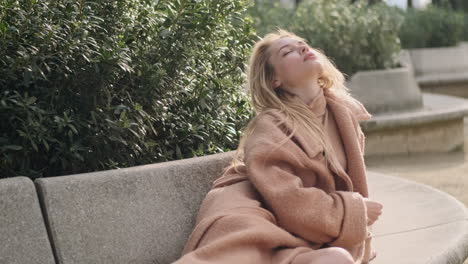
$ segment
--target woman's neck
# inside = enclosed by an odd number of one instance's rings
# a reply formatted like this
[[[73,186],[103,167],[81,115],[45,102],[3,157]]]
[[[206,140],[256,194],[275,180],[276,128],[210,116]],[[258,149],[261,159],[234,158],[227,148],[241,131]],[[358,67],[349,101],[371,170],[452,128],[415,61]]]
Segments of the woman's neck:
[[[321,90],[322,89],[318,83],[317,79],[312,79],[300,85],[301,88],[293,89],[295,91],[295,95],[299,97],[305,104],[310,105],[313,100],[320,94]]]
[[[307,105],[316,116],[318,118],[322,121],[322,124],[324,122],[327,110],[327,103],[324,92],[323,88],[319,88],[318,93]]]

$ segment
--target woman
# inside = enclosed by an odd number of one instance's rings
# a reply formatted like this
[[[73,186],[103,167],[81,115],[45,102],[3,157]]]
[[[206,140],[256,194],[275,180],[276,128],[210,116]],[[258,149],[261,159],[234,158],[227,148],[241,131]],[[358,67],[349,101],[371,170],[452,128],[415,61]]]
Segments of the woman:
[[[369,228],[381,215],[382,205],[369,199],[363,155],[364,147],[364,136],[358,123],[371,117],[362,104],[350,96],[344,84],[344,77],[322,53],[309,47],[302,38],[280,29],[277,33],[269,34],[255,45],[250,61],[248,81],[256,116],[248,125],[232,163],[221,177],[217,179],[202,204],[196,220],[196,225],[184,248],[183,256],[175,263],[271,263],[314,264],[366,263],[375,257],[375,252],[371,252]]]

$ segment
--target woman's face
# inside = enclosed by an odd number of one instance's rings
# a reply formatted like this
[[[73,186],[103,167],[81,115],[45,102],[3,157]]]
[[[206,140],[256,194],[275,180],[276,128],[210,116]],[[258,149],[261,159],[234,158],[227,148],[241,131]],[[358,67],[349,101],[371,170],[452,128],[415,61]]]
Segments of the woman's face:
[[[289,89],[303,86],[304,84],[321,76],[323,70],[321,64],[318,60],[318,56],[317,52],[310,48],[307,44],[300,40],[288,37],[286,37],[275,40],[269,48],[270,50],[270,61],[275,71],[273,84],[273,88],[275,89],[280,86],[284,89]]]

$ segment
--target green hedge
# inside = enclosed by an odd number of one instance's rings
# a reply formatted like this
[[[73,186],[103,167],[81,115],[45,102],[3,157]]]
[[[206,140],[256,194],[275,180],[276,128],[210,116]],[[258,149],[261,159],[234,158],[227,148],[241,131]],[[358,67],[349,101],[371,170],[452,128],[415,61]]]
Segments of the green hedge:
[[[431,1],[433,5],[438,7],[450,9],[455,9],[453,10],[468,12],[468,1],[464,0],[433,0]]]
[[[244,82],[244,64],[255,35],[249,21],[245,19],[243,13],[249,4],[247,0],[174,0],[156,1],[152,0],[76,1],[2,0],[0,4],[0,127],[0,177],[24,175],[34,178],[124,167],[196,156],[225,151],[236,147],[240,129],[251,116],[251,108],[240,88]]]
[[[298,7],[292,29],[298,34],[306,37],[311,44],[324,50],[326,54],[332,58],[339,68],[350,76],[358,71],[391,68],[397,65],[395,57],[400,52],[400,43],[398,37],[398,31],[402,20],[395,8],[382,4],[367,5],[363,0],[351,5],[344,0],[317,0],[315,1],[306,1]]]
[[[400,32],[400,37],[403,47],[408,49],[413,48],[440,47],[457,45],[459,41],[461,41],[463,37],[464,26],[465,22],[463,13],[452,10],[429,5],[426,9],[408,9],[405,14],[405,20]]]
[[[285,8],[280,2],[273,0],[262,0],[260,1],[256,1],[248,10],[248,14],[253,21],[253,23],[256,32],[259,36],[263,36],[269,33],[274,31],[279,28],[289,28],[292,22],[295,9]]]
[[[348,1],[338,0],[303,0],[294,11],[277,5],[264,16],[256,16],[255,28],[261,34],[271,31],[275,26],[279,26],[295,33],[308,40],[310,45],[321,49],[332,59],[340,70],[350,76],[358,71],[391,68],[397,66],[396,57],[400,50],[400,42],[398,36],[399,28],[403,20],[401,13],[396,7],[391,7],[382,3],[378,4],[368,5],[366,1],[357,1],[352,4]],[[253,16],[265,9],[267,3],[259,2],[248,12]],[[281,15],[269,15],[271,14],[283,14]]]
[[[466,13],[464,13],[464,23],[462,36],[462,40],[467,41],[468,41],[468,12]]]

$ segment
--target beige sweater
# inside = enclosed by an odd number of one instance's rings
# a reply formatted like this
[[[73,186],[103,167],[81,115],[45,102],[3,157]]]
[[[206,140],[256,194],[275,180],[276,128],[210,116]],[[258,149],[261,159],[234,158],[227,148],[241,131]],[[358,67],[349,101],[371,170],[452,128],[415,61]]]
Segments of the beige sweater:
[[[288,127],[278,127],[275,122],[284,118],[278,111],[266,111],[258,115],[258,120],[254,131],[247,141],[245,148],[245,163],[235,168],[231,167],[217,180],[203,202],[196,219],[196,225],[185,246],[182,257],[175,263],[293,263],[297,255],[326,247],[335,246],[347,249],[352,255],[357,263],[367,263],[370,253],[370,238],[367,237],[366,208],[362,198],[368,196],[365,166],[363,160],[364,136],[357,121],[369,119],[370,115],[357,100],[345,101],[326,90],[323,98],[330,111],[322,118],[329,123],[325,126],[326,134],[331,137],[335,150],[346,158],[340,160],[344,170],[333,171],[326,166],[321,147],[315,142],[306,142],[300,130],[280,148],[276,148],[278,142],[285,138]],[[312,109],[315,114],[326,108],[313,108],[318,104],[312,104]]]

